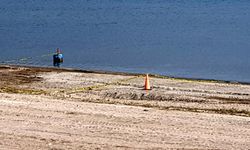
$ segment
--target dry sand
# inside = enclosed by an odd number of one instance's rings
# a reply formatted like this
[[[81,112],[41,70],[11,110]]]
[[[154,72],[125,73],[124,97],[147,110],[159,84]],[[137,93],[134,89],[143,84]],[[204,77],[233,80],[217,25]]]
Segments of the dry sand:
[[[250,85],[210,82],[212,81],[200,81],[180,79],[175,79],[159,77],[151,77],[150,81],[153,89],[149,91],[144,91],[143,88],[144,77],[138,75],[118,74],[110,74],[59,69],[6,66],[0,66],[0,149],[120,149],[250,149]]]

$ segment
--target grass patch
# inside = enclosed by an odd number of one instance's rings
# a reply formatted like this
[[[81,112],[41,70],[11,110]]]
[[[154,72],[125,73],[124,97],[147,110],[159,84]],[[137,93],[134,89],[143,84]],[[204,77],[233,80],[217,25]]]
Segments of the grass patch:
[[[36,95],[46,94],[47,92],[42,90],[28,89],[21,89],[13,87],[1,87],[0,90],[1,93],[10,93],[21,94]]]

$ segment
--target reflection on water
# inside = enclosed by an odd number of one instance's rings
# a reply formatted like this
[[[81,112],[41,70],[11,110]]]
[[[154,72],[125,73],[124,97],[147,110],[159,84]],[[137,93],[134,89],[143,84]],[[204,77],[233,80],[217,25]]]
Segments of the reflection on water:
[[[55,48],[60,47],[63,51],[65,59],[64,67],[73,67],[85,69],[98,69],[119,71],[140,72],[145,72],[184,77],[205,78],[245,81],[250,82],[249,70],[250,66],[250,54],[249,50],[250,46],[250,22],[249,18],[250,14],[250,2],[245,0],[235,1],[201,0],[203,1],[189,0],[153,0],[90,0],[52,0],[0,0],[0,60],[6,60],[25,57],[33,57],[54,52]],[[19,62],[20,63],[35,65],[52,66],[52,58],[44,57],[37,57],[31,61]]]

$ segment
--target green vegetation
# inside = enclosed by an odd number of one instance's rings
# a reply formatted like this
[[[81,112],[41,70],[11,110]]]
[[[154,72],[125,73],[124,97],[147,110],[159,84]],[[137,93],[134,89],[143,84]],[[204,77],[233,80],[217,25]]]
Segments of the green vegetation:
[[[20,89],[13,87],[1,87],[0,90],[1,93],[11,93],[20,94],[24,94],[37,95],[46,94],[47,92],[42,90],[28,89]]]

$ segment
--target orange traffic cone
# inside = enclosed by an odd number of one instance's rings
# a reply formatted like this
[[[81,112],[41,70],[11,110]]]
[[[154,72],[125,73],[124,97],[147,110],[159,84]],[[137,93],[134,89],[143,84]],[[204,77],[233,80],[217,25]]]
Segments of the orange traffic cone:
[[[146,74],[145,83],[145,88],[143,89],[148,90],[152,89],[150,87],[149,78],[148,74]]]

